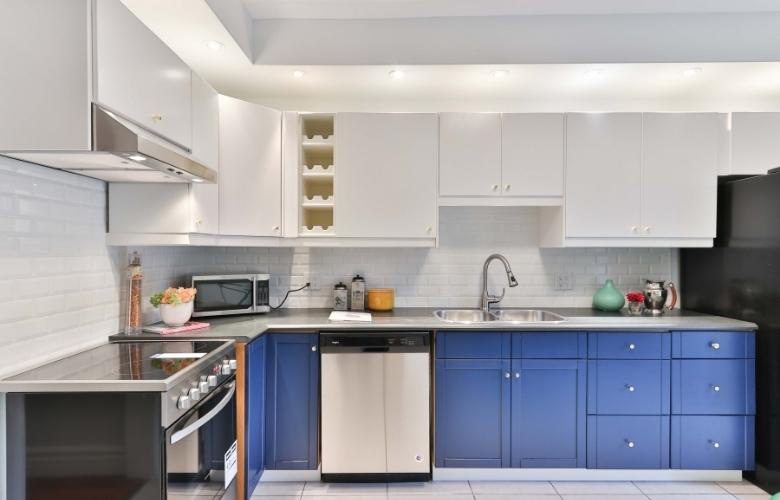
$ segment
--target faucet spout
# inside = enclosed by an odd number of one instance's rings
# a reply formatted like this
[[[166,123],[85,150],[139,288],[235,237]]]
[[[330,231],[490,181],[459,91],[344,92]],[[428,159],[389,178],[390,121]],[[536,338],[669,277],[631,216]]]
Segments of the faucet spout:
[[[500,254],[491,254],[485,261],[483,265],[482,279],[483,285],[481,301],[481,309],[486,312],[490,310],[490,305],[499,302],[503,299],[505,292],[505,288],[502,292],[500,296],[494,296],[489,294],[487,289],[488,285],[488,269],[493,260],[498,260],[503,264],[507,277],[509,287],[515,287],[519,285],[511,269],[511,267],[506,257]]]

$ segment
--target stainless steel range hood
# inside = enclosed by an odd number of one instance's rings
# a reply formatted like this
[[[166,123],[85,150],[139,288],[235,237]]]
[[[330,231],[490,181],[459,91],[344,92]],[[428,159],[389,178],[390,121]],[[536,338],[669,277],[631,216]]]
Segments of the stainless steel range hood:
[[[7,156],[34,163],[112,182],[200,182],[217,183],[217,172],[173,149],[136,126],[93,104],[92,109],[92,151],[17,151],[0,153]]]

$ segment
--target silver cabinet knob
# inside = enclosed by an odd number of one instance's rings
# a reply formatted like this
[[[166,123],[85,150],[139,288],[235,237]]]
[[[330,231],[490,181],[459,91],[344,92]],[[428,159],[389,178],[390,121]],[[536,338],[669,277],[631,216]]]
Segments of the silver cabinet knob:
[[[318,351],[317,350],[317,346],[315,345],[314,345],[311,347],[311,351],[314,352]]]
[[[710,342],[709,345],[713,350],[719,350],[721,346],[720,347],[720,343],[713,341],[714,342]]]
[[[631,343],[627,345],[628,349],[633,351],[634,350],[636,349],[636,345],[633,343]]]
[[[630,229],[633,234],[638,234],[639,232],[639,227],[637,226],[631,226],[631,228]]]
[[[511,378],[511,374],[508,372],[506,372],[504,376],[505,376],[506,379],[510,379]]]
[[[210,388],[210,387],[207,381],[202,381],[198,383],[198,388],[201,394],[205,394],[209,392]]]
[[[493,184],[491,188],[494,192],[498,190],[499,186],[498,184]]]
[[[505,192],[506,191],[509,191],[511,189],[511,185],[510,184],[506,184],[504,187]]]
[[[217,377],[216,375],[211,375],[207,377],[207,382],[209,386],[210,387],[216,387],[218,382]]]
[[[710,440],[712,447],[717,449],[720,448],[720,443],[718,441]]]
[[[225,360],[222,365],[221,370],[221,374],[224,375],[230,375],[231,373],[231,368],[229,362],[230,361]]]
[[[199,389],[195,388],[191,388],[188,394],[189,398],[193,401],[199,401],[201,397],[201,393]]]
[[[278,231],[280,228],[280,226],[276,225],[277,226],[273,226],[272,230],[274,231]]]
[[[177,408],[181,409],[182,410],[186,410],[190,409],[191,405],[191,401],[189,397],[187,395],[183,395],[178,398],[177,403]]]
[[[153,122],[157,123],[161,121],[162,121],[163,117],[160,113],[156,113],[150,116]]]
[[[431,226],[427,226],[426,228],[426,232],[427,234],[431,234],[433,230],[433,227]]]
[[[515,373],[515,378],[518,379],[520,378],[520,373],[518,372]]]
[[[646,226],[643,228],[645,233],[648,234],[651,232],[651,228],[648,226]]]
[[[632,448],[636,447],[635,446],[635,443],[632,441],[628,439],[625,440],[627,447]]]
[[[237,360],[233,359],[232,359],[230,360],[229,361],[229,365],[232,371],[237,369]]]
[[[203,224],[203,220],[201,219],[196,219],[195,222],[196,225],[201,225]]]
[[[711,385],[711,388],[713,392],[720,392],[721,389],[719,385]]]
[[[628,384],[627,383],[626,388],[629,392],[635,392],[635,386],[630,384]]]

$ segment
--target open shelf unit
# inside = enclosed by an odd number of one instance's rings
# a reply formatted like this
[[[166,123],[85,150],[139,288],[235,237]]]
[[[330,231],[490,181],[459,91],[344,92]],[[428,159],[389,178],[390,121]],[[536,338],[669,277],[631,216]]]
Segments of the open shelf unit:
[[[333,236],[336,232],[333,224],[335,171],[334,158],[335,135],[333,114],[301,114],[300,147],[301,168],[300,173],[301,192],[300,211],[300,236]]]

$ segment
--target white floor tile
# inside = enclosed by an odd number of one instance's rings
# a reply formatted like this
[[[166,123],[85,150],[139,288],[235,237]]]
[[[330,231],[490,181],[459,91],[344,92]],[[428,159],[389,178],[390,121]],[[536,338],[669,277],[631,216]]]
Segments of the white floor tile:
[[[664,494],[656,495],[652,494],[647,496],[651,500],[733,500],[733,496],[727,493],[723,494],[669,494],[671,495]]]
[[[647,500],[646,496],[642,494],[621,494],[615,495],[607,494],[579,495],[575,494],[573,495],[562,495],[562,500],[602,500],[606,499],[611,500]]]
[[[307,482],[302,493],[304,497],[313,496],[328,496],[332,495],[345,496],[387,496],[387,485],[384,483],[335,483]]]
[[[348,493],[346,494],[311,495],[305,495],[300,498],[307,500],[379,500],[381,499],[386,500],[388,497],[384,494],[372,494]]]
[[[466,494],[442,493],[428,492],[427,493],[409,494],[405,494],[391,493],[388,497],[388,499],[397,500],[474,500],[474,496],[470,493]]]
[[[702,494],[715,494],[715,495],[728,493],[716,483],[712,482],[686,481],[672,481],[668,482],[664,481],[635,482],[635,484],[644,494],[668,495],[683,494],[683,495]]]
[[[766,493],[762,489],[748,481],[725,482],[719,482],[718,484],[729,493],[736,494],[742,494],[765,495]]]
[[[635,485],[630,482],[608,481],[572,481],[568,482],[553,482],[552,484],[560,495],[575,494],[608,495],[627,494],[641,494],[641,492]]]
[[[301,498],[300,495],[272,495],[264,494],[260,495],[254,494],[251,496],[251,500],[298,500]]]
[[[772,497],[766,493],[764,494],[736,494],[734,495],[737,499],[742,500],[768,500]]]
[[[550,482],[544,481],[470,481],[472,491],[476,494],[492,494],[496,495],[503,494],[555,494],[557,493]]]
[[[388,493],[391,495],[430,494],[456,494],[460,495],[465,494],[471,495],[472,491],[467,481],[437,481],[435,482],[421,482],[399,483],[388,483]]]
[[[303,491],[305,483],[303,482],[260,482],[251,496],[300,496]]]
[[[560,496],[556,494],[508,494],[504,495],[475,495],[475,500],[560,500]]]

